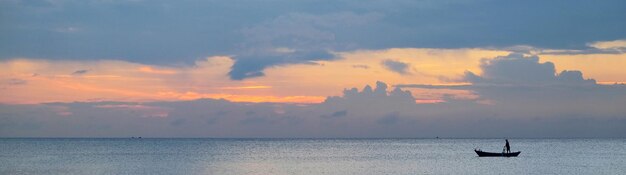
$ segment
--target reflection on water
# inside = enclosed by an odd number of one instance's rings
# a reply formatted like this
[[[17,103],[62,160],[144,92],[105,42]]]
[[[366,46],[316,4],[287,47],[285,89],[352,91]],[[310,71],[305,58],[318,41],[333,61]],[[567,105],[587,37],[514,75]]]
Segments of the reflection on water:
[[[503,139],[0,139],[0,174],[279,174],[453,174],[626,174],[626,140],[622,139],[511,139],[512,151],[523,151],[518,158],[478,158],[472,150],[478,147],[485,151],[501,151],[504,144]]]

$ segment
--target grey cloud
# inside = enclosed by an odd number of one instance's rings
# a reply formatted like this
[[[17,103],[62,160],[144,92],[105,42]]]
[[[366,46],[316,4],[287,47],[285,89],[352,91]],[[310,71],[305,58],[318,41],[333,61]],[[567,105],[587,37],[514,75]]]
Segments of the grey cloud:
[[[392,113],[388,114],[377,120],[377,123],[387,125],[392,125],[398,123],[400,120],[400,118],[397,112]]]
[[[538,63],[539,59],[537,56],[526,57],[520,54],[514,54],[516,53],[506,56],[500,56],[493,59],[484,59],[480,65],[483,72],[482,76],[477,76],[470,72],[466,73],[466,80],[475,83],[536,83],[549,82],[555,80],[555,68],[554,64],[550,62]]]
[[[415,104],[415,99],[409,91],[404,91],[399,88],[396,88],[390,92],[387,91],[388,86],[383,82],[378,81],[375,88],[373,89],[368,85],[363,88],[360,92],[356,88],[348,89],[343,90],[343,96],[336,96],[328,97],[323,104],[326,105],[338,107],[349,106],[361,107],[382,108],[388,107],[392,108],[403,107],[409,106]]]
[[[218,122],[220,117],[210,117],[212,118],[208,118],[206,121],[207,125],[211,125],[219,123]]]
[[[186,119],[182,118],[178,119],[176,119],[170,122],[171,127],[172,126],[176,126],[176,127],[184,125],[186,121]]]
[[[482,75],[477,75],[471,72],[466,72],[463,79],[468,82],[472,83],[476,86],[492,85],[501,86],[533,86],[542,85],[542,86],[567,84],[574,85],[595,85],[596,81],[592,79],[584,79],[582,73],[582,72],[574,70],[565,70],[560,73],[556,73],[555,66],[552,62],[539,63],[539,57],[535,56],[525,56],[521,54],[514,53],[507,56],[499,56],[493,59],[485,59],[481,61]]]
[[[274,66],[288,64],[305,64],[309,63],[314,60],[324,60],[333,59],[335,56],[327,51],[317,50],[319,51],[297,51],[296,53],[276,54],[267,54],[261,53],[254,55],[238,56],[234,57],[235,62],[228,73],[231,79],[236,80],[242,80],[248,78],[259,77],[265,75],[263,70],[269,67]]]
[[[327,119],[336,118],[343,117],[347,116],[347,112],[349,111],[346,110],[343,110],[335,112],[330,115],[323,115],[320,117]]]
[[[255,103],[237,103],[220,100],[212,100],[208,99],[189,101],[136,103],[124,102],[93,102],[53,103],[38,105],[0,105],[1,116],[5,118],[0,123],[10,125],[15,122],[24,123],[42,123],[41,127],[36,130],[31,130],[23,125],[13,125],[4,129],[0,136],[29,136],[52,137],[58,136],[75,137],[103,136],[118,137],[134,136],[153,137],[313,137],[368,136],[361,129],[374,128],[378,125],[376,121],[382,116],[400,108],[409,109],[415,104],[412,100],[410,93],[398,90],[387,92],[387,85],[382,82],[377,82],[376,88],[350,94],[348,90],[348,96],[335,97],[322,104],[305,105],[289,104]],[[319,118],[323,115],[333,116],[333,120],[320,123]],[[71,115],[62,116],[57,113],[71,112]],[[353,109],[368,109],[355,112],[347,113]],[[385,106],[392,106],[394,109],[387,110]],[[209,116],[219,115],[219,120]],[[284,112],[276,113],[277,108]],[[67,123],[72,123],[69,128]]]
[[[333,51],[344,50],[351,44],[336,39],[336,31],[349,29],[350,27],[366,24],[379,18],[377,15],[367,14],[362,15],[346,12],[321,15],[303,14],[290,14],[281,16],[253,27],[244,29],[243,33],[246,38],[242,45],[242,52],[235,57],[236,61],[228,75],[233,79],[238,80],[260,76],[264,76],[263,70],[268,67],[285,64],[301,64],[316,60],[327,60],[335,58]]]
[[[593,79],[584,79],[581,71],[571,71],[565,70],[558,74],[558,75],[556,78],[557,81],[561,83],[568,84],[583,84],[592,85],[596,84],[596,81]]]
[[[28,83],[28,81],[23,79],[13,78],[12,79],[8,79],[6,82],[6,84],[11,85],[23,85]]]
[[[89,70],[77,70],[72,73],[70,74],[73,75],[81,75],[85,74],[89,72]]]
[[[251,116],[256,114],[256,112],[254,111],[248,111],[245,113],[247,116]]]
[[[230,112],[228,111],[218,111],[214,114],[217,116],[223,116],[228,114]]]
[[[517,2],[488,0],[482,1],[449,0],[443,1],[422,1],[404,0],[389,2],[352,0],[348,1],[321,3],[317,1],[296,1],[282,0],[270,3],[263,1],[175,1],[156,0],[148,1],[0,1],[0,11],[3,17],[0,24],[0,60],[20,57],[71,60],[119,59],[134,62],[153,64],[193,64],[197,59],[215,55],[234,55],[236,62],[229,74],[232,79],[241,79],[262,76],[264,68],[287,64],[300,64],[323,59],[335,59],[333,52],[365,49],[412,48],[504,48],[517,45],[527,45],[540,48],[572,50],[591,49],[587,44],[592,42],[622,39],[626,36],[626,23],[622,23],[626,1],[612,0],[598,2],[576,1],[521,1]],[[78,28],[80,32],[55,32],[59,29],[74,31]],[[554,9],[560,9],[559,13],[554,13]],[[574,25],[577,30],[570,30]]]
[[[459,89],[464,90],[471,89],[472,85],[438,85],[420,84],[399,84],[395,86],[401,88],[412,88],[431,89]]]
[[[227,115],[231,113],[231,111],[225,111],[219,110],[221,111],[214,112],[213,115],[209,115],[209,117],[207,117],[206,121],[208,125],[211,125],[219,123],[220,119]]]
[[[338,111],[333,113],[331,116],[336,117],[346,116],[347,114],[347,110],[342,110],[344,111]]]
[[[381,64],[386,68],[391,71],[401,74],[409,74],[409,70],[410,66],[408,63],[400,62],[401,61],[388,60],[384,60]]]
[[[260,117],[254,116],[253,117],[249,117],[244,119],[239,122],[240,124],[253,125],[253,124],[266,123],[270,122],[269,120],[264,117]]]
[[[585,79],[582,72],[569,70],[557,73],[552,62],[540,63],[538,57],[513,54],[485,61],[481,65],[483,74],[468,73],[465,78],[471,85],[440,86],[430,85],[396,85],[392,90],[386,83],[378,81],[374,87],[368,85],[360,90],[356,88],[345,89],[342,95],[328,97],[323,103],[306,105],[262,103],[241,103],[207,99],[187,101],[132,103],[128,102],[86,102],[21,105],[0,104],[0,137],[122,137],[133,136],[156,137],[368,137],[460,137],[483,138],[507,137],[624,137],[626,132],[626,107],[626,84],[607,85],[598,84],[592,79]],[[417,104],[411,93],[400,88],[447,88],[471,91],[478,95],[478,99],[458,99],[446,97],[444,103],[426,104]],[[220,117],[214,121],[208,116],[216,116]],[[172,127],[178,125],[185,127]]]
[[[383,82],[378,82],[375,88],[352,89],[344,91],[343,96],[329,97],[325,103],[307,105],[260,103],[239,103],[208,99],[189,101],[138,103],[120,102],[91,102],[55,103],[32,105],[18,105],[0,104],[0,137],[127,137],[132,136],[157,137],[349,137],[462,137],[624,137],[626,120],[623,115],[626,111],[619,105],[626,103],[626,98],[614,95],[618,92],[624,94],[624,86],[596,89],[615,96],[594,95],[567,102],[572,99],[538,99],[530,103],[516,103],[526,95],[515,92],[517,98],[499,98],[500,102],[493,104],[480,104],[473,100],[460,100],[448,99],[447,103],[427,104],[415,104],[410,93],[396,89],[390,92],[383,93],[388,87]],[[167,109],[168,115],[144,115],[152,114],[153,110],[130,110],[147,107],[151,109]],[[332,120],[320,120],[321,115],[338,116]],[[211,122],[210,115],[220,115],[217,123]],[[561,94],[568,95],[579,91],[562,91]],[[73,115],[61,116],[56,114],[66,111]],[[274,113],[278,106],[285,113]],[[110,107],[125,108],[120,111]],[[558,97],[547,94],[547,98]]]
[[[365,65],[352,65],[353,69],[354,68],[369,69],[369,66]]]
[[[503,48],[501,49],[519,53],[529,54],[544,55],[577,55],[600,54],[621,54],[626,53],[626,47],[618,45],[612,46],[604,46],[604,47],[596,45],[599,42],[621,42],[626,41],[624,38],[616,38],[621,40],[609,41],[600,41],[588,43],[586,43],[587,48],[571,49],[551,49],[539,48],[531,46],[525,45],[521,45]]]
[[[554,64],[550,62],[540,63],[538,57],[534,56],[525,56],[518,54],[512,54],[510,55],[497,57],[493,59],[483,61],[481,65],[482,75],[477,75],[471,72],[467,72],[464,78],[465,81],[472,83],[471,85],[445,85],[441,86],[429,85],[398,85],[398,87],[411,88],[438,89],[450,89],[469,90],[480,96],[480,100],[489,100],[510,110],[522,113],[521,109],[531,109],[527,113],[542,111],[552,113],[564,112],[568,111],[573,113],[582,112],[581,109],[602,109],[607,110],[619,108],[615,105],[626,101],[626,86],[617,84],[615,85],[607,85],[597,84],[594,79],[585,79],[582,72],[573,70],[566,70],[559,73],[555,71]]]

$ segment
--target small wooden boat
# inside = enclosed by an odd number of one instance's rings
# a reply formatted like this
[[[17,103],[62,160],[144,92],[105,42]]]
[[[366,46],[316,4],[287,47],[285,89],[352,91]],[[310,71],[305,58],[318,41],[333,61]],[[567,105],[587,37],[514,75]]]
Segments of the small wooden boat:
[[[520,151],[516,152],[504,153],[506,152],[499,153],[485,152],[477,149],[473,150],[478,154],[479,157],[516,157],[521,153]]]

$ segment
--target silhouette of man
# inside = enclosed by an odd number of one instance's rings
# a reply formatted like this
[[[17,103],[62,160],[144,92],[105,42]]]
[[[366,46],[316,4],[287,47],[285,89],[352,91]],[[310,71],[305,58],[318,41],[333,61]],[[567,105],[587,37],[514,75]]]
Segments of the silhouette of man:
[[[509,153],[510,153],[510,147],[508,139],[505,139],[506,144],[505,142],[505,144],[506,152]]]

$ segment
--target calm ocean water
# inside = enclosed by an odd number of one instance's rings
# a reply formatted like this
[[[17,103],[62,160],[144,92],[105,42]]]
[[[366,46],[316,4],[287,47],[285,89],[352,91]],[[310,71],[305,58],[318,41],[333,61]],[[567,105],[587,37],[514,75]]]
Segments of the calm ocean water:
[[[501,151],[504,143],[504,139],[0,139],[0,174],[222,174],[226,175],[251,174],[346,174],[353,175],[376,174],[626,174],[626,139],[511,139],[512,149],[522,151],[518,158],[478,158],[472,149],[479,147],[486,151]]]

